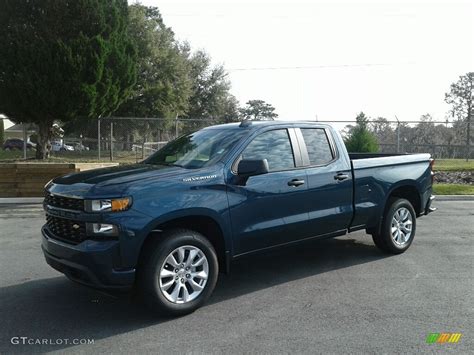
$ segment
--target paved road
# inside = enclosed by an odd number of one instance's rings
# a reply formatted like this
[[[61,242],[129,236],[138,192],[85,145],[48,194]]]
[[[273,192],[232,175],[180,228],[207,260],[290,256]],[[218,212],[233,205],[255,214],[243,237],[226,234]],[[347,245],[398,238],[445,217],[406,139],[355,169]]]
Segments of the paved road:
[[[193,314],[177,319],[156,318],[128,296],[114,297],[76,285],[47,266],[41,256],[39,231],[43,218],[40,206],[0,206],[0,353],[53,351],[124,353],[131,351],[138,353],[200,352],[235,353],[251,352],[358,353],[412,353],[450,350],[465,353],[474,349],[474,201],[454,202],[437,202],[439,212],[419,219],[416,239],[410,249],[401,256],[384,256],[372,245],[371,238],[360,232],[336,239],[315,242],[302,246],[242,260],[235,264],[231,275],[221,277],[215,293],[207,305]],[[94,345],[51,344],[43,345],[12,345],[10,339],[16,336],[51,340],[64,339],[94,339]],[[432,332],[462,332],[463,336],[458,344],[425,344],[425,337]]]

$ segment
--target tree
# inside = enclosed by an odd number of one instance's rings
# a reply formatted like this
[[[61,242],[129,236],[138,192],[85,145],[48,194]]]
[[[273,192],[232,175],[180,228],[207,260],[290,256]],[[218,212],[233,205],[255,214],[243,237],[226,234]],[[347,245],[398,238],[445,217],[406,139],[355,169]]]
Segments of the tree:
[[[155,121],[157,128],[163,128],[170,124],[171,119],[184,114],[188,108],[190,97],[192,93],[192,82],[190,76],[191,67],[188,58],[190,47],[186,44],[180,44],[174,37],[173,31],[165,25],[159,10],[155,7],[148,7],[138,4],[129,6],[130,18],[129,35],[137,45],[138,55],[138,74],[137,83],[130,98],[126,100],[115,114],[119,116],[138,117],[155,117],[169,119],[168,121]],[[146,132],[153,128],[145,124],[146,127],[140,127]]]
[[[382,142],[386,144],[395,143],[396,141],[396,133],[387,119],[382,117],[378,117],[370,122],[370,130],[376,137],[378,142]]]
[[[230,94],[230,82],[227,77],[228,74],[222,65],[212,66],[210,57],[205,51],[197,51],[190,56],[191,72],[190,71],[192,86],[192,94],[189,101],[189,107],[184,118],[208,120],[211,119],[222,122],[238,121],[237,102],[234,96]]]
[[[116,110],[129,94],[136,78],[136,51],[127,33],[128,19],[128,8],[126,0],[111,0],[107,1],[95,0],[2,0],[0,16],[0,46],[2,54],[0,58],[0,111],[17,122],[30,122],[38,125],[37,159],[49,157],[49,151],[52,123],[57,120],[66,121],[79,117],[98,117],[107,115]]]
[[[459,120],[466,122],[466,161],[468,161],[470,156],[470,146],[471,132],[470,128],[471,124],[473,107],[474,72],[470,72],[458,78],[460,79],[455,83],[451,84],[450,91],[445,94],[445,101],[452,106],[452,110]]]
[[[356,119],[356,125],[349,130],[348,136],[345,140],[346,147],[349,152],[378,152],[378,145],[377,140],[373,133],[371,133],[368,127],[369,123],[369,120],[363,112],[360,112]]]
[[[246,106],[239,110],[241,115],[244,119],[255,120],[275,120],[273,119],[279,116],[275,112],[275,108],[271,105],[262,100],[251,100],[246,103]]]

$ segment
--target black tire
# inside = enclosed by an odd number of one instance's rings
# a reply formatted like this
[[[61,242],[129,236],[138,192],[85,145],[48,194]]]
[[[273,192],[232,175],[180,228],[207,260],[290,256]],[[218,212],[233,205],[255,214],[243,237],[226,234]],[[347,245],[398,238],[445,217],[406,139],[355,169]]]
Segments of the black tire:
[[[211,243],[204,236],[197,232],[185,229],[175,229],[163,232],[161,235],[156,235],[156,239],[151,241],[142,257],[138,270],[137,281],[138,293],[150,308],[160,314],[176,316],[183,315],[193,312],[204,304],[213,292],[217,281],[219,269],[217,255]],[[208,265],[208,277],[203,289],[198,296],[194,299],[185,303],[174,303],[169,300],[161,289],[159,283],[159,277],[161,269],[169,255],[178,248],[188,246],[196,247],[202,251],[207,259]]]
[[[406,251],[410,246],[415,236],[416,230],[416,214],[413,207],[409,201],[405,199],[393,197],[389,199],[381,225],[380,232],[373,233],[372,236],[374,243],[378,248],[387,253],[394,254],[400,254]],[[400,210],[400,209],[408,211],[411,216],[411,233],[408,239],[403,243],[397,243],[392,237],[392,221],[394,218],[396,212]]]

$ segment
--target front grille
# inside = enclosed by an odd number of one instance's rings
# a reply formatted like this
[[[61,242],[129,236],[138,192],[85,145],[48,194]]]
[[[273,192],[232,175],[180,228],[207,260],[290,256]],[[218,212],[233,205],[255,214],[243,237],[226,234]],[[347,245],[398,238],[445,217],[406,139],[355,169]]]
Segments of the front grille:
[[[85,223],[68,219],[57,217],[49,215],[46,215],[46,220],[48,228],[53,234],[52,237],[74,244],[77,244],[87,239],[86,232],[86,228]]]
[[[65,209],[83,211],[84,209],[84,199],[71,198],[52,194],[48,192],[45,192],[45,201],[46,205]]]

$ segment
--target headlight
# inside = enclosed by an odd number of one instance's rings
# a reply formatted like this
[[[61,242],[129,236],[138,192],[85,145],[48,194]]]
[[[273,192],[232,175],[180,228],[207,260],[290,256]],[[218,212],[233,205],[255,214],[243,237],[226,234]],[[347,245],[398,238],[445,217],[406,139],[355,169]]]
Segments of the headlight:
[[[127,198],[113,199],[87,200],[85,202],[86,212],[115,212],[127,210],[131,205],[132,201],[130,197],[125,197]]]

